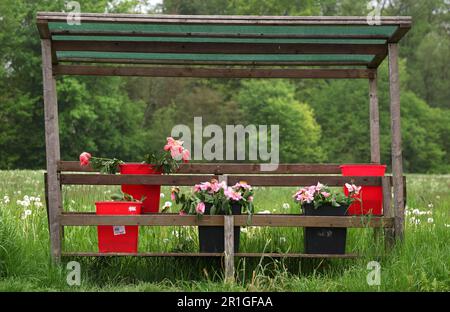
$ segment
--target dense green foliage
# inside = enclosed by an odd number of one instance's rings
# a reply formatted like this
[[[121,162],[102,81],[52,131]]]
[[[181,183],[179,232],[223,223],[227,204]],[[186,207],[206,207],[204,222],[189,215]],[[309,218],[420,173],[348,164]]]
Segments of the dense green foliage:
[[[280,160],[288,162],[369,162],[368,86],[366,81],[280,80],[255,81],[218,79],[179,79],[67,77],[58,79],[58,97],[60,116],[62,159],[74,160],[81,151],[88,151],[97,156],[115,157],[130,161],[137,160],[145,153],[159,149],[175,124],[192,125],[194,116],[203,116],[203,125],[212,124],[280,124]],[[445,0],[398,0],[384,2],[383,15],[411,15],[414,21],[412,30],[401,42],[402,121],[405,170],[412,172],[450,172],[450,146],[448,139],[450,132],[450,84],[448,56],[450,52],[449,19],[450,3]],[[0,7],[0,168],[43,168],[45,164],[41,66],[39,38],[35,24],[36,11],[61,11],[65,9],[63,1],[2,0]],[[230,1],[226,0],[166,0],[159,9],[166,13],[191,14],[320,15],[366,15],[370,10],[364,0],[309,0],[305,1],[269,0]],[[379,82],[382,147],[382,163],[390,163],[389,91],[386,61],[380,69]],[[124,1],[80,0],[82,12],[141,12],[145,1],[133,0]]]

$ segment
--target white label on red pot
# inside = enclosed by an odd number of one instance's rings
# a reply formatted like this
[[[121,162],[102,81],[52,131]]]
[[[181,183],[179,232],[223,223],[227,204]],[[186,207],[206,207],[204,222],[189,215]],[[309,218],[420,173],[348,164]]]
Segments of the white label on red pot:
[[[129,206],[128,210],[131,212],[136,212],[136,206]]]
[[[113,226],[114,235],[122,235],[126,234],[125,227],[126,226]]]

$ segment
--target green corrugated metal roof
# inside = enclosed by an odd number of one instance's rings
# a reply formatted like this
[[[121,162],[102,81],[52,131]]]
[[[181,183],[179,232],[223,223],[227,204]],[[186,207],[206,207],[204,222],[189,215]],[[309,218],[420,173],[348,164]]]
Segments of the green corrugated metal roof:
[[[53,40],[58,42],[67,41],[84,41],[93,42],[98,41],[143,42],[177,42],[184,43],[193,42],[207,45],[209,43],[226,43],[307,44],[386,44],[386,40],[378,37],[390,37],[398,27],[390,25],[373,26],[365,25],[247,25],[181,24],[160,24],[112,23],[108,22],[96,23],[83,22],[79,25],[72,25],[60,22],[49,22],[48,26]],[[114,59],[161,60],[168,61],[172,60],[201,61],[272,62],[360,62],[369,63],[375,55],[345,54],[234,54],[218,54],[160,53],[136,53],[81,51],[57,51],[57,57],[66,59],[75,58],[79,61],[81,59]],[[364,38],[341,38],[344,36],[367,36]],[[292,38],[292,36],[303,36],[314,37],[312,38]],[[278,38],[268,38],[263,36],[278,36]],[[239,36],[252,36],[252,38],[243,38]],[[375,39],[367,38],[373,35]]]
[[[116,52],[64,51],[60,51],[56,53],[58,58],[87,58],[110,59],[126,59],[149,60],[177,60],[200,61],[234,61],[263,62],[267,61],[282,62],[331,62],[340,61],[347,62],[352,61],[367,62],[371,61],[374,56],[372,55],[346,55],[324,54],[196,54],[174,53],[128,53]]]

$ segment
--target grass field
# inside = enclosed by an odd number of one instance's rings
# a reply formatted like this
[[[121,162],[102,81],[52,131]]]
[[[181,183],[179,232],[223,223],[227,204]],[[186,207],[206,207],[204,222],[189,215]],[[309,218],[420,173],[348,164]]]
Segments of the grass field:
[[[220,260],[159,258],[88,258],[66,259],[60,267],[51,265],[49,258],[49,241],[43,189],[43,171],[0,171],[0,291],[78,291],[293,291],[450,291],[450,176],[408,175],[408,197],[405,242],[386,255],[382,241],[374,242],[372,229],[350,229],[347,242],[347,252],[355,252],[364,256],[357,259],[336,259],[323,261],[318,259],[291,259],[283,260],[261,259],[242,259],[237,262],[237,282],[233,284],[223,284]],[[241,252],[262,251],[301,252],[303,248],[302,229],[284,228],[248,228],[241,230]],[[141,227],[139,249],[143,251],[196,251],[198,247],[196,227]],[[110,194],[119,188],[113,187],[65,186],[63,190],[65,211],[94,211],[94,201],[109,199]],[[297,213],[299,208],[290,199],[295,188],[260,188],[255,191],[255,204],[257,211]],[[65,230],[65,251],[97,251],[96,227],[70,227]],[[75,259],[81,263],[81,286],[69,286],[66,281],[67,270],[64,263]],[[375,260],[381,264],[381,286],[369,286],[366,279],[369,270],[366,264]],[[164,188],[161,204],[170,199],[168,188]],[[171,211],[176,212],[178,208],[173,204]]]

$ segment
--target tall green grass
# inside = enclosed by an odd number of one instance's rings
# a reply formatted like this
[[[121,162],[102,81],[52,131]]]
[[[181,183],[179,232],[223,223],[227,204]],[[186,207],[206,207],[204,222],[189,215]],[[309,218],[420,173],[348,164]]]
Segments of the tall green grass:
[[[389,253],[385,253],[382,239],[375,242],[372,229],[349,229],[346,252],[355,252],[363,256],[357,259],[240,259],[236,261],[236,284],[223,284],[222,268],[223,264],[220,259],[187,258],[83,258],[65,259],[61,266],[52,265],[49,258],[49,242],[46,209],[40,203],[44,203],[43,171],[0,171],[0,290],[7,291],[39,290],[138,291],[355,291],[450,291],[450,176],[409,175],[406,230],[404,243],[398,245]],[[303,231],[299,228],[270,228],[248,227],[242,229],[240,250],[244,252],[303,252]],[[199,249],[196,227],[140,227],[139,251],[195,251]],[[108,199],[118,187],[88,186],[64,186],[63,191],[65,211],[95,211],[94,201]],[[298,213],[298,208],[292,201],[293,188],[260,188],[255,191],[255,205],[258,212],[283,213]],[[66,227],[64,251],[97,251],[96,227]],[[80,261],[82,281],[80,286],[67,286],[65,263],[72,260]],[[381,262],[381,286],[369,286],[365,278],[369,272],[366,265],[373,260]],[[160,202],[170,201],[169,188],[163,188],[164,197]],[[178,208],[173,204],[171,211],[176,212]],[[26,205],[26,195],[31,203]]]

